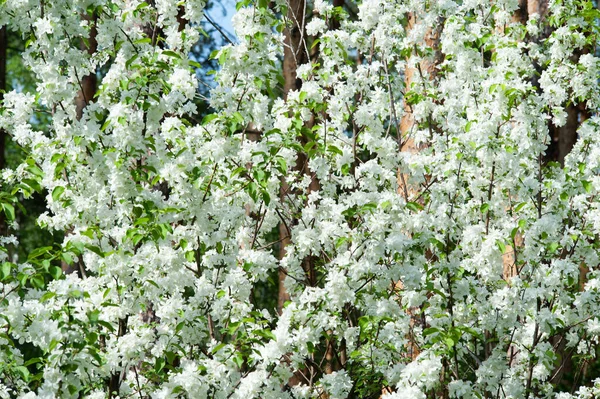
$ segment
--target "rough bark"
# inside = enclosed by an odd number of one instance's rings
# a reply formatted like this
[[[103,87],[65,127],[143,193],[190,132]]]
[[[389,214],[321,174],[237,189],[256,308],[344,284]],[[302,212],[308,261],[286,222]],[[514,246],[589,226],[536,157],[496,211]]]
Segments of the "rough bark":
[[[524,24],[527,22],[528,16],[528,0],[519,0],[519,2],[518,9],[513,13],[513,17],[512,18],[513,22]]]
[[[575,107],[568,107],[567,111],[568,115],[567,122],[567,126],[560,128],[556,127],[549,121],[549,130],[551,138],[546,157],[547,160],[558,161],[562,164],[566,155],[573,147],[576,140],[577,120],[577,110],[571,110]],[[548,0],[519,0],[519,8],[513,13],[513,21],[518,23],[525,24],[534,15],[538,15],[538,18],[544,20],[548,11]],[[512,245],[507,245],[506,250],[502,257],[503,261],[503,278],[507,281],[517,275],[517,268],[518,248],[523,245],[523,238],[518,232],[513,241]],[[529,38],[529,40],[538,41],[546,37],[551,33],[548,26],[539,37]],[[538,80],[534,77],[532,82],[534,86],[539,88]]]
[[[523,240],[520,234],[518,232],[513,240],[512,245],[507,245],[505,251],[502,256],[503,266],[503,276],[504,280],[508,281],[512,278],[517,275],[517,270],[518,248],[523,245]],[[511,20],[516,23],[525,24],[527,23],[530,14],[535,13],[539,14],[540,5],[538,0],[519,0],[518,7],[514,12]],[[509,354],[512,353],[512,348],[509,349]],[[536,81],[533,85],[537,85]]]
[[[421,78],[427,78],[434,81],[438,73],[437,67],[443,60],[443,54],[440,47],[440,38],[444,24],[444,20],[440,19],[438,24],[428,30],[425,36],[425,46],[433,50],[433,57],[423,59],[420,63],[417,68],[407,65],[404,78],[405,86],[405,93],[411,90],[416,74]],[[412,136],[413,131],[416,123],[412,110],[412,106],[407,102],[405,97],[403,108],[404,112],[400,122],[400,152],[417,153],[420,149],[416,144]],[[418,187],[411,187],[408,175],[398,171],[397,178],[398,190],[398,194],[404,197],[406,201],[410,201],[414,194],[418,191]],[[412,337],[409,337],[409,342],[408,347],[409,355],[414,361],[420,352],[419,347]],[[418,308],[410,310],[411,320],[411,327],[423,324]],[[409,15],[407,30],[411,30],[417,22],[415,15]],[[396,282],[396,289],[402,289],[402,282]],[[433,125],[429,127],[433,130]]]
[[[285,37],[284,42],[283,74],[284,80],[284,90],[283,94],[285,99],[290,91],[300,89],[301,85],[301,80],[297,78],[297,66],[307,61],[308,55],[304,49],[304,42],[305,12],[306,0],[289,0],[287,15],[288,24],[284,32]],[[289,301],[290,297],[286,289],[284,284],[287,274],[286,269],[280,268],[278,275],[278,289],[277,310],[278,314],[282,313],[285,302]],[[279,258],[282,259],[286,253],[286,247],[291,244],[291,221],[289,218],[287,222],[282,220],[279,224],[280,247]],[[286,198],[290,189],[289,185],[284,177],[281,182],[280,193],[280,198],[283,204],[286,202]],[[290,379],[286,385],[291,386],[297,385],[302,382],[302,377],[300,373],[296,373]],[[282,212],[281,217],[288,218]],[[300,155],[297,163],[301,162]]]
[[[285,30],[283,67],[284,85],[284,98],[287,98],[287,94],[292,90],[299,90],[302,85],[301,79],[297,78],[296,70],[299,65],[305,64],[308,60],[308,54],[306,42],[305,23],[306,0],[287,0],[288,8],[286,18],[288,22]]]
[[[325,374],[330,374],[340,369],[343,365],[338,363],[345,363],[346,353],[345,344],[342,340],[340,344],[340,349],[336,348],[336,343],[333,337],[333,332],[328,330],[327,334],[333,338],[327,340],[327,345],[325,355],[325,361],[326,361],[324,369]],[[334,30],[340,28],[340,21],[334,17],[329,23],[330,30]],[[340,7],[344,6],[345,2],[344,0],[333,0],[333,7]],[[313,190],[318,189],[319,182],[313,178],[310,189]],[[336,362],[336,351],[339,351],[339,358],[340,362]],[[319,50],[316,45],[312,52],[317,54]],[[305,265],[309,268],[312,268],[312,265]]]
[[[440,39],[444,23],[443,19],[439,19],[436,27],[429,28],[425,36],[425,46],[433,50],[433,57],[429,59],[426,58],[421,61],[418,68],[407,65],[404,78],[405,88],[405,93],[411,90],[416,74],[422,75],[427,72],[427,77],[431,80],[435,80],[438,73],[437,67],[443,60],[443,54],[440,48]],[[403,114],[400,121],[400,152],[418,153],[419,149],[416,145],[412,136],[415,123],[412,106],[406,101],[406,96],[403,105]],[[416,188],[408,186],[408,175],[399,172],[397,178],[398,188],[398,193],[408,200],[410,194],[415,192]],[[407,30],[411,30],[416,22],[415,15],[409,15]]]
[[[308,62],[309,55],[307,49],[305,33],[305,20],[306,0],[289,0],[286,18],[288,22],[287,26],[284,32],[285,37],[284,42],[283,74],[284,80],[284,90],[283,94],[285,99],[291,90],[299,90],[303,82],[297,76],[297,67]],[[286,270],[279,270],[277,312],[281,314],[285,302],[289,300],[289,293],[285,290],[284,281],[286,277]],[[286,253],[286,248],[291,242],[290,233],[287,228],[292,227],[287,223],[279,223],[280,247],[280,258],[284,257]],[[281,185],[280,194],[283,203],[286,199],[290,189],[284,178]],[[308,159],[303,154],[299,154],[296,168],[304,169]]]
[[[287,25],[285,30],[283,68],[284,85],[283,96],[287,100],[288,92],[302,89],[302,79],[296,75],[298,66],[308,63],[312,57],[314,59],[318,58],[319,48],[308,49],[308,40],[305,28],[307,0],[287,0],[288,9],[286,16]],[[311,180],[308,189],[308,193],[320,190],[320,185],[318,180],[307,164],[309,160],[305,153],[299,151],[294,168],[302,174],[310,176]],[[280,260],[286,255],[286,247],[291,244],[291,234],[289,230],[295,223],[293,216],[282,214],[280,215],[288,220],[279,224],[280,248]],[[324,373],[330,373],[337,369],[334,359],[337,345],[332,336],[327,339],[324,356],[325,363],[324,368]],[[281,314],[285,303],[290,298],[284,284],[288,272],[282,268],[279,270],[277,312]],[[317,280],[315,269],[316,256],[312,255],[305,258],[302,265],[305,273],[305,281],[310,286],[316,286]],[[307,364],[303,371],[296,372],[287,383],[288,386],[293,386],[303,382],[311,383],[305,380],[304,375],[314,376],[317,371],[312,365]],[[280,191],[280,198],[282,203],[286,203],[288,195],[292,195],[290,187],[286,180],[282,179]],[[312,128],[316,122],[314,114],[303,126],[307,128]],[[308,142],[309,138],[302,135],[298,138],[302,147]],[[335,0],[334,6],[343,6],[343,1]],[[339,26],[337,21],[331,21],[331,28]]]
[[[565,158],[571,151],[577,139],[577,131],[580,124],[579,117],[579,112],[576,106],[570,105],[566,108],[567,116],[566,123],[558,129],[558,148],[557,161],[562,165],[564,165]]]
[[[95,73],[90,74],[79,78],[80,80],[80,89],[76,101],[77,119],[81,119],[84,109],[92,100],[96,92],[97,78]],[[95,20],[97,18],[84,15],[83,19],[88,21],[92,25],[89,36],[88,45],[82,40],[80,45],[80,49],[87,52],[90,56],[95,53],[97,48]]]
[[[546,14],[548,7],[548,0],[527,0],[527,14],[530,15],[537,14],[541,17],[542,17]]]
[[[97,80],[96,74],[92,73],[81,77],[77,70],[76,72],[78,82],[80,89],[75,100],[76,110],[76,116],[79,121],[82,118],[85,107],[91,102],[96,92]],[[97,48],[95,20],[95,16],[91,16],[84,14],[81,18],[91,24],[90,32],[87,45],[82,38],[80,45],[80,49],[87,52],[90,56],[94,54]],[[66,261],[61,261],[61,269],[66,274],[79,273],[80,277],[85,277],[85,273],[84,266],[81,260],[70,265]],[[65,232],[66,237],[71,234],[73,230],[70,229]]]

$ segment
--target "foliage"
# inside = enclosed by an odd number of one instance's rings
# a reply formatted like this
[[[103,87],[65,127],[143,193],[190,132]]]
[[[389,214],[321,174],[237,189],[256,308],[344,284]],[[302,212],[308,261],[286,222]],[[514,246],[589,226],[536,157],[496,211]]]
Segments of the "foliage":
[[[281,66],[288,12],[286,1],[239,1],[234,23],[238,41],[212,53],[220,66],[210,98],[211,114],[198,105],[197,63],[188,57],[201,35],[204,1],[74,0],[45,2],[1,0],[0,23],[24,37],[23,61],[36,81],[35,95],[13,90],[5,95],[0,124],[28,154],[21,166],[3,171],[0,202],[8,220],[13,220],[20,196],[44,192],[48,210],[37,221],[50,232],[66,233],[60,245],[43,246],[16,260],[3,255],[0,270],[0,397],[304,398],[331,397],[450,398],[591,398],[600,395],[600,382],[592,372],[579,377],[563,393],[557,381],[568,360],[582,370],[595,360],[600,332],[599,259],[600,121],[595,115],[581,124],[576,144],[563,165],[545,160],[549,143],[548,120],[563,126],[568,105],[581,103],[593,111],[599,106],[598,58],[583,49],[596,45],[598,12],[588,0],[554,0],[546,13],[522,24],[512,19],[519,2],[507,0],[431,1],[365,0],[345,9],[315,0],[306,30],[314,57],[297,69],[302,88],[283,94]],[[78,119],[75,99],[83,77],[103,70],[98,89]],[[278,315],[273,298],[278,271],[285,271],[289,301]],[[50,115],[43,127],[31,116],[42,107]],[[90,54],[86,48],[94,24],[97,49]],[[78,273],[63,274],[60,264],[70,264]],[[2,238],[2,246],[16,245],[14,236]],[[413,120],[407,132],[399,126],[408,119]],[[286,238],[284,257],[275,256]]]

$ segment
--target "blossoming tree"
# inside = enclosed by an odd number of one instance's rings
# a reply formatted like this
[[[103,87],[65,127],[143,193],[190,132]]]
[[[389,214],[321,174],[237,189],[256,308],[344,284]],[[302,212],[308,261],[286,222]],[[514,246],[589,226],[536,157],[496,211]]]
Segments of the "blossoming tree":
[[[237,40],[212,54],[220,62],[209,115],[200,116],[196,104],[198,64],[187,56],[201,34],[204,1],[78,0],[0,0],[0,26],[27,39],[23,60],[38,80],[36,93],[5,92],[0,125],[29,155],[19,168],[2,171],[0,202],[11,231],[18,199],[38,191],[46,194],[48,212],[39,217],[40,227],[66,233],[62,245],[41,247],[22,260],[7,256],[6,247],[18,245],[10,234],[0,239],[0,398],[555,398],[596,398],[600,393],[597,357],[600,331],[599,210],[600,173],[599,60],[595,55],[599,14],[590,0],[488,0],[238,1],[233,23]],[[50,122],[42,132],[33,127],[33,112],[46,112]]]

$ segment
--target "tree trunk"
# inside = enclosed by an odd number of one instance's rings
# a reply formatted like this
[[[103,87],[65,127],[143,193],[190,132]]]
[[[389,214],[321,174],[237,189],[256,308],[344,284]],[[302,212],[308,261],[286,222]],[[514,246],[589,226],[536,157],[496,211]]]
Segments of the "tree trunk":
[[[557,161],[562,165],[564,165],[565,158],[571,151],[577,139],[577,131],[580,124],[579,121],[579,112],[576,106],[570,105],[566,107],[567,116],[566,123],[558,129],[558,148]]]
[[[527,14],[530,15],[537,14],[541,17],[543,17],[546,13],[548,9],[548,0],[527,0]]]
[[[528,6],[529,8],[528,0],[519,0],[519,4],[518,8],[513,14],[512,20],[517,23],[526,24],[528,19]]]
[[[77,75],[77,77],[80,89],[75,100],[76,110],[76,116],[79,121],[82,118],[85,107],[91,102],[96,92],[97,78],[95,73],[84,76]],[[90,56],[96,52],[97,46],[96,36],[97,32],[95,25],[96,17],[85,14],[81,16],[83,20],[87,20],[92,26],[90,30],[90,34],[88,40],[88,46],[82,39],[80,43],[80,49],[87,52]],[[66,261],[61,261],[61,269],[66,274],[79,273],[80,277],[84,277],[85,273],[84,266],[81,260],[70,265]],[[65,233],[66,237],[72,233],[72,229],[68,229]]]
[[[287,22],[285,31],[283,67],[284,87],[283,94],[286,101],[289,92],[294,90],[299,91],[302,86],[302,79],[296,75],[298,66],[309,63],[311,57],[318,58],[318,48],[313,48],[312,55],[309,50],[305,27],[306,23],[306,14],[307,0],[289,0],[286,18]],[[320,190],[320,184],[314,173],[310,171],[308,164],[308,155],[302,152],[298,152],[295,168],[301,174],[310,176],[311,180],[308,189],[308,193]],[[286,247],[291,244],[291,234],[289,230],[296,222],[288,219],[288,221],[279,223],[280,249],[280,260],[286,255]],[[284,284],[288,272],[282,268],[279,270],[277,310],[281,315],[285,303],[290,298]],[[324,357],[325,363],[324,368],[326,374],[334,371],[334,354],[337,345],[332,335],[327,339]],[[302,262],[307,284],[314,287],[317,283],[315,268],[315,256],[309,255]],[[280,190],[280,200],[284,204],[290,194],[290,187],[286,180],[282,179]],[[290,379],[286,385],[290,386],[299,385],[304,379],[301,372],[296,372]],[[316,124],[314,114],[309,121],[305,122],[304,127],[311,128]],[[316,371],[312,365],[306,365],[304,372],[313,375]],[[302,134],[299,139],[303,148],[309,139]],[[344,4],[339,0],[335,0],[335,5]]]
[[[92,100],[96,92],[97,78],[95,73],[90,74],[79,78],[80,80],[80,89],[76,101],[77,119],[81,119],[84,109]],[[97,33],[95,25],[96,17],[84,15],[82,18],[92,24],[89,37],[89,46],[87,46],[82,39],[80,47],[81,50],[86,50],[90,56],[96,52],[97,46],[96,35]]]
[[[301,89],[302,81],[297,76],[296,71],[298,66],[308,62],[308,53],[306,49],[305,24],[305,20],[306,0],[289,0],[288,4],[287,17],[288,24],[285,30],[283,67],[284,87],[284,98],[287,99],[288,91]],[[277,312],[281,314],[285,302],[289,300],[289,295],[285,288],[284,283],[287,274],[285,270],[279,270]],[[286,255],[286,248],[291,242],[290,231],[287,231],[291,224],[282,222],[279,224],[280,246],[280,260]],[[280,190],[280,198],[284,203],[290,188],[283,178]],[[304,154],[298,154],[298,158],[296,168],[302,169],[307,160]]]
[[[429,28],[425,36],[425,43],[426,47],[433,50],[433,58],[426,58],[421,61],[418,68],[407,65],[405,69],[405,94],[410,91],[416,74],[421,75],[426,72],[429,80],[434,80],[438,73],[437,67],[443,60],[443,54],[440,48],[440,39],[444,24],[444,21],[440,19],[439,22],[435,28]],[[419,151],[418,145],[417,147],[412,136],[415,125],[415,121],[411,106],[406,100],[405,95],[403,107],[404,111],[401,119],[399,128],[400,142],[400,151],[404,152],[415,153]],[[418,190],[418,187],[412,187],[409,183],[409,175],[398,171],[397,176],[398,194],[404,197],[408,203]],[[420,352],[418,345],[411,336],[409,338],[408,349],[410,357],[414,360]],[[424,322],[418,313],[418,309],[412,309],[409,311],[411,318],[411,327],[420,325]],[[409,16],[407,30],[411,30],[417,22],[414,13]],[[396,288],[402,288],[402,282],[400,281],[396,283]]]
[[[429,59],[426,58],[421,61],[418,69],[407,65],[405,69],[405,94],[410,91],[414,80],[415,72],[420,74],[427,72],[429,80],[434,80],[438,73],[437,67],[443,60],[443,54],[440,48],[440,38],[444,24],[444,21],[440,19],[435,28],[429,28],[425,36],[425,43],[426,47],[433,50],[433,58]],[[417,153],[420,149],[416,146],[412,135],[415,122],[412,110],[412,106],[408,104],[405,97],[403,105],[404,112],[400,122],[400,152]],[[398,193],[408,201],[411,193],[414,193],[417,188],[408,186],[408,175],[398,172],[398,176],[397,180],[398,186]],[[416,19],[415,15],[411,14],[408,21],[407,31],[412,29],[416,23]]]
[[[288,0],[287,21],[285,33],[284,46],[283,73],[284,79],[284,99],[290,90],[299,90],[302,85],[301,79],[298,79],[296,73],[297,67],[308,62],[308,54],[306,42],[305,23],[306,0]]]

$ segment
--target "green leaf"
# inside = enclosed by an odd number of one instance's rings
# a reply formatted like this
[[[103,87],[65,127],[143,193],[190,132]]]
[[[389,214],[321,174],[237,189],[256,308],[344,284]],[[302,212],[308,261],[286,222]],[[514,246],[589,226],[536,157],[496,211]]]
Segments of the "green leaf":
[[[42,302],[42,303],[52,298],[56,295],[54,292],[47,292],[40,298],[40,302]]]
[[[38,357],[30,359],[22,364],[24,365],[22,366],[26,367],[30,366],[30,365],[42,362],[42,359]]]
[[[49,272],[51,276],[55,279],[59,279],[61,277],[62,273],[62,271],[60,267],[55,266],[51,266],[49,269]]]
[[[559,247],[560,246],[558,242],[553,242],[548,245],[548,253],[549,251],[552,255]]]
[[[172,365],[177,357],[177,353],[175,352],[170,351],[166,351],[165,354],[167,358],[167,362]]]
[[[87,244],[86,243],[85,248],[103,258],[105,257],[105,255],[99,247]]]
[[[515,212],[519,212],[527,203],[526,202],[522,202],[518,204],[514,209]]]
[[[21,286],[25,286],[29,278],[29,275],[24,273],[19,273],[17,276],[17,278]]]
[[[315,141],[308,141],[303,147],[304,151],[307,153],[317,144]]]
[[[593,186],[591,182],[584,180],[583,179],[582,184],[584,188],[587,193],[591,193],[593,190]]]
[[[14,371],[21,375],[25,381],[29,381],[30,375],[30,373],[26,366],[18,366],[14,368]]]
[[[9,221],[11,221],[15,220],[15,209],[13,205],[5,202],[3,202],[2,205],[2,207],[6,216]]]
[[[342,237],[339,237],[336,241],[336,249],[337,249],[342,245],[348,240],[348,237],[344,237],[346,236]]]
[[[202,120],[201,125],[205,125],[213,120],[217,119],[218,117],[218,115],[216,114],[209,114],[205,116],[204,116]]]
[[[287,171],[287,165],[285,159],[281,157],[275,158],[278,165],[278,168],[280,172],[285,174]]]
[[[236,353],[233,357],[232,359],[239,369],[240,368],[242,367],[244,363],[244,359],[241,353]]]
[[[160,288],[160,286],[154,281],[150,279],[148,279],[147,282],[157,288]]]
[[[372,203],[367,203],[361,206],[361,210],[364,212],[368,212],[366,211],[372,212],[377,209],[377,205],[378,204],[370,202]]]
[[[65,187],[61,186],[58,186],[54,188],[52,192],[52,198],[55,202],[59,200],[61,196],[64,192],[65,191]]]
[[[266,206],[269,206],[271,200],[270,195],[267,190],[263,190],[262,193],[262,197],[264,202]]]
[[[243,172],[247,170],[245,167],[241,166],[236,168],[231,172],[231,176],[232,178],[243,173]]]
[[[512,229],[510,235],[511,239],[513,239],[514,240],[518,232],[519,228],[517,227],[516,227]]]
[[[563,192],[560,194],[560,198],[562,202],[567,201],[569,196],[567,192]]]
[[[39,275],[35,275],[30,278],[30,282],[34,288],[43,289],[45,285],[45,281],[43,276]]]
[[[127,60],[125,64],[127,70],[130,66],[139,56],[138,54],[134,54],[129,60]]]
[[[424,209],[422,205],[418,203],[414,202],[407,202],[405,207],[414,212],[417,212]]]
[[[265,330],[256,330],[255,333],[260,336],[267,339],[275,341],[277,340],[275,334],[271,331],[267,329],[263,329]]]
[[[333,145],[328,145],[326,150],[334,154],[342,156],[343,154],[342,150],[337,147]]]
[[[86,337],[89,344],[93,344],[92,345],[97,342],[98,338],[98,334],[94,332],[89,332]]]
[[[254,202],[257,202],[258,198],[258,187],[256,183],[252,182],[248,184],[248,193]]]
[[[227,48],[225,48],[220,50],[219,49],[218,56],[219,64],[222,65],[223,65],[226,63],[228,54]]]
[[[500,240],[499,239],[496,243],[499,249],[502,254],[506,253],[506,245]]]
[[[478,338],[479,339],[483,339],[483,338],[482,334],[478,332],[478,331],[471,327],[465,326],[457,326],[456,328],[459,330],[469,334],[474,337]]]
[[[141,226],[149,223],[150,222],[150,218],[148,217],[137,218],[133,225],[136,226]]]
[[[110,323],[106,321],[100,320],[98,320],[98,324],[106,328],[111,332],[115,332],[115,330],[114,326]]]
[[[26,184],[30,187],[35,191],[38,192],[42,191],[42,189],[38,181],[34,179],[23,179],[22,182]]]
[[[172,393],[175,394],[177,394],[185,392],[185,390],[181,385],[177,385],[172,389]],[[199,366],[198,368],[199,370],[203,368],[203,366]]]
[[[216,354],[218,352],[223,348],[224,348],[226,344],[224,343],[220,343],[213,348],[211,352],[212,354]]]
[[[90,323],[94,324],[99,322],[100,311],[96,309],[97,310],[95,310],[88,312],[88,318],[90,322]]]
[[[239,124],[243,124],[244,122],[244,118],[240,112],[237,111],[232,114],[232,116],[233,120]]]
[[[165,50],[161,53],[164,55],[174,58],[181,59],[181,55],[171,50]]]
[[[61,258],[69,265],[73,263],[73,258],[71,254],[72,253],[67,252],[63,252],[62,254],[61,252]]]
[[[7,277],[11,275],[12,263],[8,262],[4,262],[0,267],[0,281],[2,281],[6,279]]]
[[[431,327],[432,328],[427,328],[423,330],[423,336],[426,336],[434,334],[439,332],[439,330],[440,329]]]
[[[103,133],[110,125],[110,120],[106,120],[101,127],[100,129]]]
[[[166,363],[165,359],[161,357],[162,358],[157,358],[155,363],[154,370],[157,374],[161,372],[161,371],[164,367]]]

